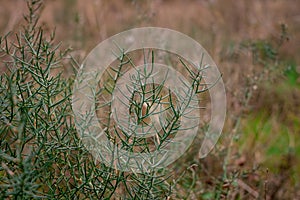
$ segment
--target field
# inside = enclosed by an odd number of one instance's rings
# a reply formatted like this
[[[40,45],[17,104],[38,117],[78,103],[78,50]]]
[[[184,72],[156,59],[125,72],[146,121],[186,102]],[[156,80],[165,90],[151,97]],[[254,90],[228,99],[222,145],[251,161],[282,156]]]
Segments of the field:
[[[142,0],[86,0],[42,1],[0,0],[0,32],[1,38],[0,63],[0,139],[0,199],[29,199],[36,198],[59,199],[267,199],[300,199],[300,55],[300,0],[238,0]],[[207,157],[199,159],[199,150],[202,140],[201,131],[187,152],[166,169],[140,174],[119,171],[94,161],[76,134],[72,109],[72,89],[78,68],[88,54],[97,44],[113,35],[132,28],[149,26],[168,28],[184,33],[197,41],[205,48],[217,65],[222,75],[226,91],[227,113],[223,132],[217,144]],[[208,112],[210,104],[208,92],[204,92],[202,97]],[[210,114],[203,114],[203,131]],[[130,56],[139,57],[139,53]],[[112,65],[118,66],[117,62]]]

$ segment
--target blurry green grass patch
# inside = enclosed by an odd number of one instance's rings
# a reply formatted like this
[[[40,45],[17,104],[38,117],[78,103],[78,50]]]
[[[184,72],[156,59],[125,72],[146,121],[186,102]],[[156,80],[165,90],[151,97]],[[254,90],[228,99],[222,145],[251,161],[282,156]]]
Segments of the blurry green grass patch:
[[[285,155],[288,154],[291,148],[291,134],[287,127],[279,122],[276,118],[272,117],[268,118],[263,113],[251,115],[243,121],[243,132],[238,142],[241,148],[241,150],[247,154],[252,154],[253,158],[260,163],[264,163],[267,167],[272,168],[280,165],[280,158]]]

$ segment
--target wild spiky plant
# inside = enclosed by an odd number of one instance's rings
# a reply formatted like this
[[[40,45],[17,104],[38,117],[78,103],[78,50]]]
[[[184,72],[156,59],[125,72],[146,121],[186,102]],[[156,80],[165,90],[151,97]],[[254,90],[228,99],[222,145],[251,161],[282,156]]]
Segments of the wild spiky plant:
[[[177,181],[168,181],[169,176],[166,169],[155,170],[151,168],[139,173],[118,171],[114,169],[114,162],[110,165],[105,165],[94,160],[90,152],[86,149],[76,131],[72,108],[71,98],[73,86],[73,77],[65,79],[62,75],[62,65],[72,65],[68,50],[60,50],[60,45],[55,44],[54,33],[45,33],[42,27],[38,27],[38,16],[43,4],[42,0],[29,0],[27,4],[29,13],[24,17],[25,23],[22,29],[15,34],[11,33],[0,38],[0,53],[3,71],[0,76],[1,83],[0,88],[0,145],[0,198],[29,199],[36,198],[59,199],[109,199],[113,198],[134,199],[165,199],[172,194],[172,186]],[[180,104],[180,97],[175,98],[173,94],[158,84],[142,82],[145,78],[150,80],[153,74],[142,74],[132,79],[134,92],[132,97],[128,97],[128,115],[135,119],[134,126],[115,126],[123,120],[111,120],[111,113],[105,114],[106,118],[101,118],[106,111],[112,109],[112,101],[106,102],[106,98],[111,97],[119,79],[127,69],[135,67],[130,56],[122,51],[117,57],[116,65],[105,72],[104,80],[100,81],[95,97],[98,99],[97,109],[100,113],[99,118],[106,129],[106,134],[109,139],[121,145],[121,149],[132,152],[150,152],[154,149],[159,149],[171,142],[173,136],[180,128],[180,121],[188,104]],[[151,139],[129,136],[126,131],[136,131],[136,124],[143,129],[150,121],[164,128]],[[179,61],[187,70],[191,78],[192,87],[188,91],[187,96],[193,96],[206,90],[207,88],[200,89],[203,68],[198,72],[192,71],[184,61]],[[154,54],[151,50],[152,54],[149,64],[144,60],[144,66],[154,64]],[[163,124],[160,118],[156,116],[164,111],[165,120]],[[191,97],[188,102],[195,101]]]

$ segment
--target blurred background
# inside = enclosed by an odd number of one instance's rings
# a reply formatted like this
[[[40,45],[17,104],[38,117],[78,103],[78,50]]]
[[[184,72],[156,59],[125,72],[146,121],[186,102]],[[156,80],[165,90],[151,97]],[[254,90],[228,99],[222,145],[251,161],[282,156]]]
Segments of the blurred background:
[[[257,198],[259,194],[266,193],[268,199],[300,199],[300,47],[300,0],[228,0],[224,1],[218,0],[47,0],[43,7],[39,23],[51,32],[55,29],[57,43],[61,42],[64,48],[72,48],[72,55],[80,63],[89,52],[100,42],[109,37],[122,31],[137,27],[154,26],[169,28],[179,31],[197,40],[209,53],[218,66],[222,74],[227,93],[227,117],[223,134],[217,146],[209,156],[200,160],[196,148],[191,148],[188,153],[175,164],[175,168],[179,171],[186,168],[192,169],[181,181],[177,189],[178,193],[189,194],[189,199],[210,199],[215,192],[231,191],[232,199],[238,194],[242,197]],[[0,34],[4,35],[11,31],[16,31],[24,21],[23,16],[26,10],[26,1],[20,0],[0,0]],[[71,75],[73,71],[65,66],[65,73]]]

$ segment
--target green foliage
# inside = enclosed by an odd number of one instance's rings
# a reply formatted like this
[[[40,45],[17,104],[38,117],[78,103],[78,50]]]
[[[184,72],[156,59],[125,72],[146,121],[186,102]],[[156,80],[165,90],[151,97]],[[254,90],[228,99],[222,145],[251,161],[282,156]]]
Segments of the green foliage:
[[[297,67],[295,63],[292,63],[288,65],[284,71],[284,75],[285,75],[289,84],[294,87],[299,87],[300,83],[299,85],[299,79],[300,75],[296,68]]]
[[[288,154],[290,149],[290,134],[291,134],[285,126],[280,124],[277,120],[277,123],[274,118],[268,118],[262,113],[259,114],[250,116],[244,124],[244,131],[242,136],[239,141],[242,147],[240,151],[251,148],[257,150],[254,152],[259,157],[257,160],[258,162],[267,164],[267,168],[272,168],[278,166],[282,157]],[[253,154],[248,156],[254,156]]]
[[[1,38],[1,46],[0,53],[5,71],[0,76],[0,110],[1,114],[0,123],[0,199],[29,199],[36,198],[59,199],[109,199],[113,198],[136,199],[162,199],[170,195],[170,186],[166,181],[163,171],[159,172],[152,171],[142,174],[130,174],[116,171],[102,164],[95,162],[90,154],[84,147],[75,129],[71,104],[71,94],[73,86],[73,78],[63,78],[61,67],[67,63],[72,64],[71,60],[65,59],[69,56],[68,51],[60,51],[60,46],[54,43],[54,34],[46,35],[41,27],[37,27],[38,14],[42,1],[28,1],[29,15],[25,16],[26,22],[24,30],[15,35],[11,34]]]

